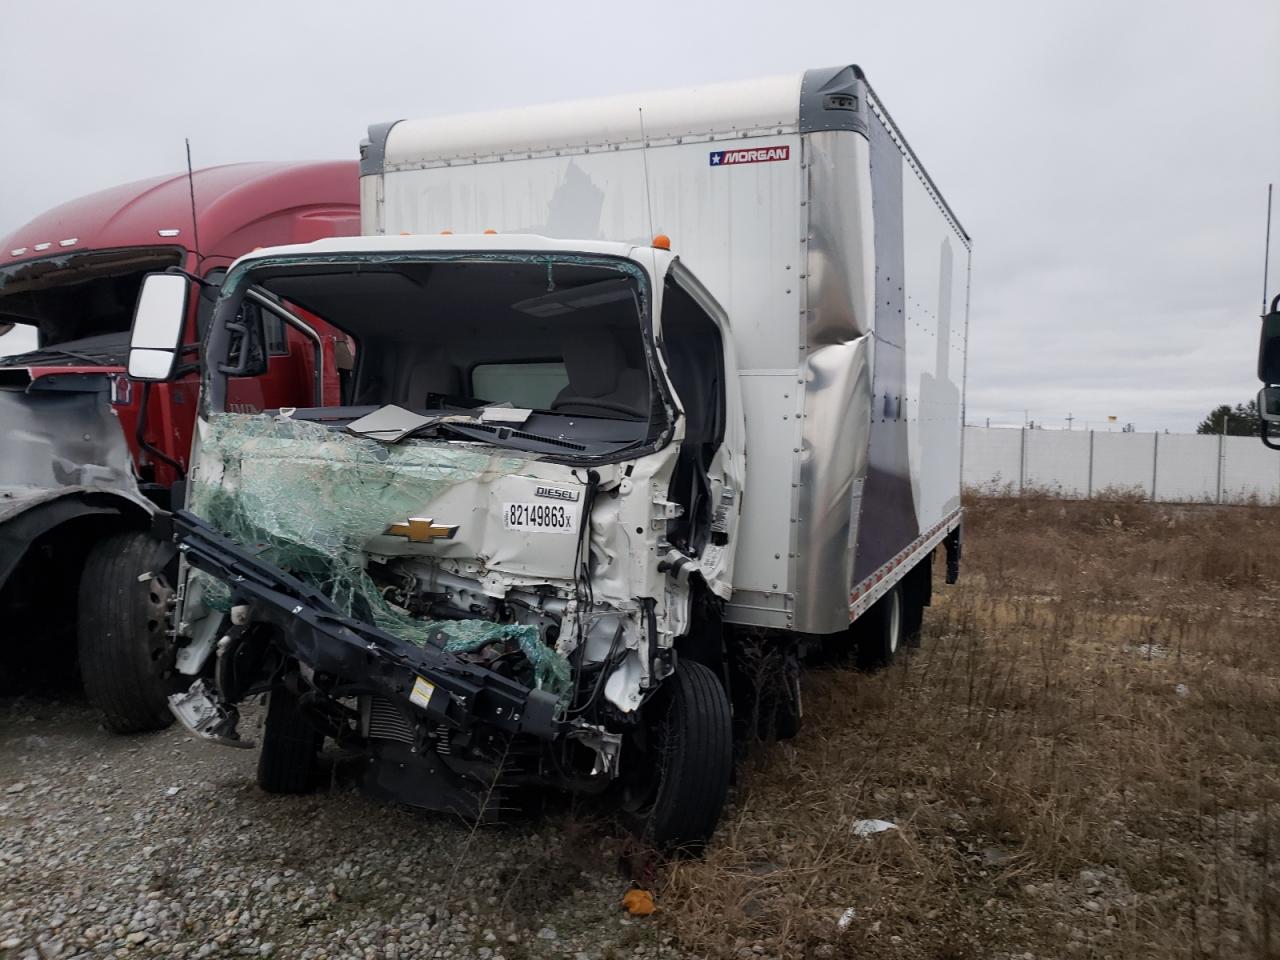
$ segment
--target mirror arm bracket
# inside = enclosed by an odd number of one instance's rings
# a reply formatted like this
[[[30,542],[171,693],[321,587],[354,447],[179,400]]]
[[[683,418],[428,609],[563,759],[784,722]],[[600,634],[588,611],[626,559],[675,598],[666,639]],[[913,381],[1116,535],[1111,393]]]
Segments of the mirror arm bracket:
[[[176,473],[179,479],[185,477],[186,473],[181,463],[148,441],[145,434],[150,396],[153,383],[148,381],[143,381],[136,428],[136,439],[140,448],[157,459],[167,463]]]
[[[1275,442],[1270,436],[1268,428],[1268,422],[1264,419],[1260,419],[1260,438],[1263,444],[1270,449],[1280,451],[1280,443]]]
[[[199,286],[202,290],[207,289],[211,289],[216,290],[220,288],[220,284],[214,283],[196,274],[175,265],[167,267],[164,271],[165,273],[183,276]]]

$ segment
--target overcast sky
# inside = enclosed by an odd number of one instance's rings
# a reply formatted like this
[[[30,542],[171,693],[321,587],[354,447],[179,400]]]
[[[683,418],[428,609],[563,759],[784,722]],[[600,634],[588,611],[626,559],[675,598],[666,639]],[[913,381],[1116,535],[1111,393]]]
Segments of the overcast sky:
[[[184,136],[191,136],[197,166],[240,160],[352,157],[370,122],[756,76],[848,62],[861,64],[975,241],[969,343],[969,422],[1021,423],[1026,415],[1049,426],[1100,424],[1111,414],[1145,429],[1190,430],[1211,406],[1252,397],[1262,279],[1266,183],[1280,180],[1280,1],[1143,2],[811,2],[663,3],[297,3],[45,2],[5,5],[0,54],[0,234],[6,234],[51,205],[116,183],[182,168]],[[1280,293],[1280,238],[1273,244],[1271,294]]]

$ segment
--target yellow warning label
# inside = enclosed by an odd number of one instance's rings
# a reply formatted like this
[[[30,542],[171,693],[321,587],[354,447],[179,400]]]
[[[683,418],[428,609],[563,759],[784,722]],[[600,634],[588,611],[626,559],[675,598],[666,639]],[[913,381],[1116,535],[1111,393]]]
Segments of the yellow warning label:
[[[412,702],[426,709],[435,688],[433,684],[421,677],[416,678],[409,698]]]

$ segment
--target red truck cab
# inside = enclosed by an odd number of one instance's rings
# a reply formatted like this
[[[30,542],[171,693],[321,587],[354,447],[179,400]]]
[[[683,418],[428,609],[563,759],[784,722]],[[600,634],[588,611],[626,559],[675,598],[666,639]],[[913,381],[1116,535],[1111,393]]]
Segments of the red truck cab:
[[[77,649],[84,687],[114,730],[129,731],[164,725],[170,718],[163,699],[172,655],[164,614],[170,595],[163,569],[173,562],[146,532],[155,509],[169,507],[171,492],[185,474],[199,391],[199,346],[213,297],[196,297],[188,317],[181,377],[166,384],[142,384],[126,375],[130,328],[138,289],[146,274],[177,268],[215,285],[234,259],[256,248],[359,233],[358,174],[356,162],[232,164],[121,185],[57,206],[0,240],[0,331],[13,327],[0,341],[0,614],[9,624],[0,643],[0,680],[26,670],[32,649],[40,651],[39,673],[62,673]],[[336,396],[346,345],[341,336],[318,321],[309,332],[274,322],[263,312],[266,373],[233,379],[228,401],[247,412]],[[5,357],[7,343],[32,347]]]

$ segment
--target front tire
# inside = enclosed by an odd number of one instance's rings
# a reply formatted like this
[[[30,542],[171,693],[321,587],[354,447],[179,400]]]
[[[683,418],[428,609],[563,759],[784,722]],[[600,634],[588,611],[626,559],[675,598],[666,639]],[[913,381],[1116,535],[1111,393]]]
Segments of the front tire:
[[[696,854],[704,848],[714,832],[725,802],[733,768],[732,714],[726,691],[715,673],[701,662],[682,659],[673,676],[667,679],[659,700],[650,705],[652,715],[646,721],[645,743],[639,747],[642,769],[631,772],[631,831],[665,852]]]
[[[166,700],[173,687],[171,679],[175,651],[168,631],[169,607],[177,560],[172,545],[141,531],[127,531],[102,539],[89,550],[79,584],[77,616],[77,643],[82,680],[90,702],[102,711],[106,727],[115,733],[130,734],[165,728],[174,721]]]

